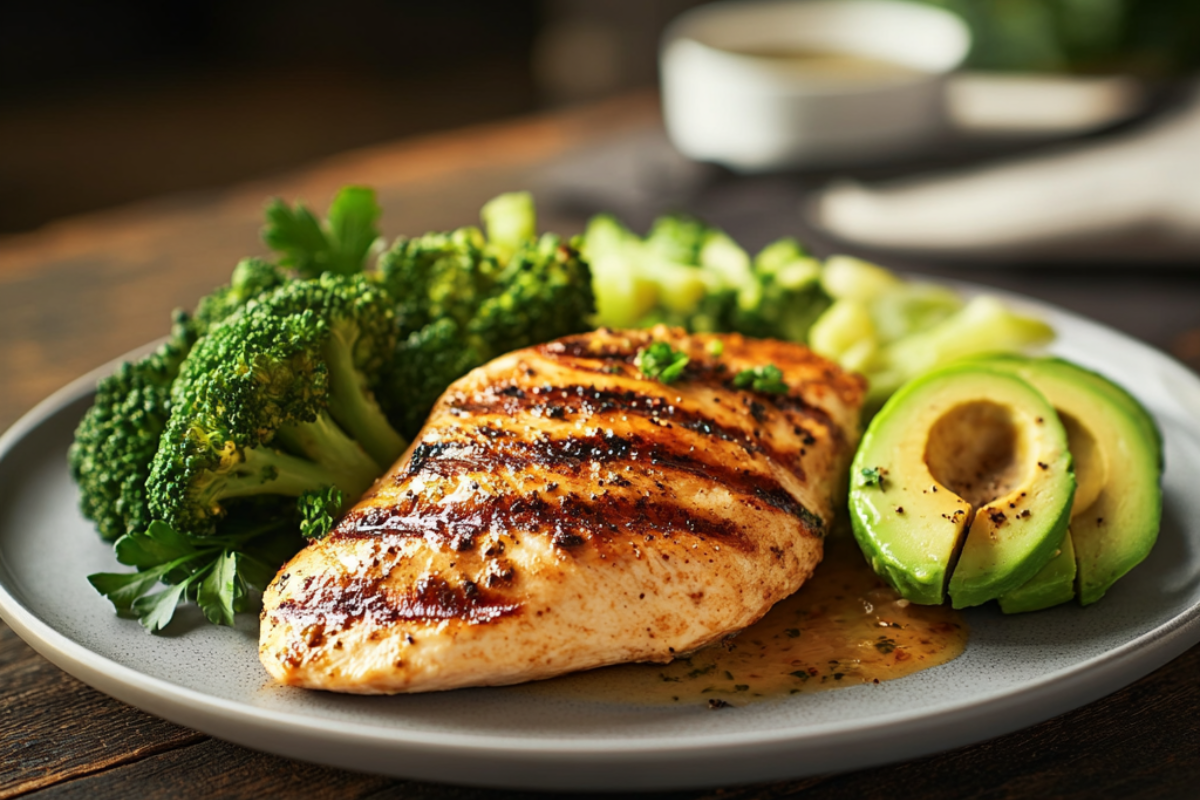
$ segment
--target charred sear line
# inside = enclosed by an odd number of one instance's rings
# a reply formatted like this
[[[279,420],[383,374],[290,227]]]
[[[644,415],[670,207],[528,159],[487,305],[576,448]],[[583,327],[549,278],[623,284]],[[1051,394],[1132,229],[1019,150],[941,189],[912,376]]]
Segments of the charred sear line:
[[[376,626],[393,625],[402,621],[430,622],[457,620],[470,624],[485,624],[516,613],[520,606],[490,593],[469,581],[457,588],[437,576],[424,576],[417,581],[410,590],[400,593],[390,591],[378,577],[335,577],[314,581],[295,597],[285,600],[272,612],[273,616],[290,622],[297,627],[322,626],[337,630],[361,623]]]
[[[707,415],[681,407],[660,396],[631,391],[619,391],[580,385],[554,386],[547,385],[530,391],[520,399],[507,394],[502,389],[481,393],[470,399],[463,398],[452,407],[452,413],[500,415],[513,417],[529,413],[553,419],[570,418],[577,415],[593,418],[615,417],[631,415],[648,419],[659,425],[674,425],[739,446],[749,454],[761,453],[797,472],[799,468],[795,454],[784,453],[741,429],[720,424]],[[754,401],[759,413],[753,416],[761,424],[766,418],[766,408]],[[819,419],[825,426],[833,426],[827,416]]]
[[[616,343],[607,343],[596,349],[587,342],[551,342],[539,348],[541,355],[559,363],[568,362],[570,367],[581,372],[611,374],[615,364],[635,365],[638,349],[620,346]],[[693,358],[686,366],[679,380],[695,385],[729,388],[733,391],[741,391],[732,387],[730,367],[722,361],[707,361]]]
[[[540,354],[555,360],[561,357],[573,359],[590,359],[606,361],[624,361],[632,364],[640,347],[634,343],[625,344],[617,341],[606,341],[598,343],[594,337],[586,336],[584,337],[573,337],[544,344],[536,348]]]
[[[805,509],[772,477],[703,460],[690,453],[678,452],[661,443],[636,434],[625,435],[597,432],[592,434],[559,438],[541,438],[534,440],[442,442],[436,458],[426,457],[415,470],[410,464],[408,476],[424,474],[447,478],[463,475],[494,472],[502,468],[513,473],[535,468],[560,474],[576,474],[594,464],[610,464],[616,462],[636,462],[667,471],[683,472],[724,486],[735,493],[757,497],[775,508],[801,518]]]
[[[814,420],[830,432],[835,444],[840,447],[845,445],[845,435],[840,426],[836,424],[830,415],[823,409],[807,402],[803,397],[789,393],[776,395],[772,394],[764,396],[775,408]],[[805,438],[805,444],[812,444],[810,433]]]
[[[643,537],[648,533],[665,535],[685,533],[742,550],[751,550],[753,545],[738,525],[728,519],[715,519],[691,513],[669,501],[650,502],[647,498],[601,495],[585,498],[573,493],[548,499],[533,491],[527,494],[494,496],[447,504],[419,496],[403,497],[394,507],[366,509],[349,514],[333,533],[333,538],[393,537],[420,537],[429,541],[443,540],[456,550],[474,549],[478,538],[489,535],[547,535],[556,547],[569,552],[591,540],[611,541],[623,537]]]

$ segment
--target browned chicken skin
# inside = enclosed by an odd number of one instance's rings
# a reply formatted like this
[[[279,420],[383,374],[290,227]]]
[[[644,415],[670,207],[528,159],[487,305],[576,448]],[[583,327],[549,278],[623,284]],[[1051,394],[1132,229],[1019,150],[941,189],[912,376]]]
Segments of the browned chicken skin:
[[[259,658],[273,676],[284,684],[357,693],[396,693],[515,683],[629,660],[664,662],[745,628],[808,579],[822,555],[822,543],[857,437],[863,382],[798,345],[660,328],[653,331],[596,331],[503,356],[451,385],[404,457],[359,502],[325,540],[311,544],[282,569],[265,595]],[[656,340],[665,340],[691,357],[684,377],[669,385],[641,377],[634,363],[636,352]],[[733,390],[732,379],[739,370],[769,363],[782,369],[787,395]],[[719,358],[708,354],[713,339],[724,344]]]

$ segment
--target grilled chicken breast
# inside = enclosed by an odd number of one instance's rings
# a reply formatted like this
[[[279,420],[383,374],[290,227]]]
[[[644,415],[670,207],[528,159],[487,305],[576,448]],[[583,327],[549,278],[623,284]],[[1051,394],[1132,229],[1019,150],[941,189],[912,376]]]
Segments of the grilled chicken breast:
[[[743,629],[807,580],[822,555],[822,542],[857,439],[863,382],[800,346],[733,335],[693,335],[662,327],[652,331],[597,331],[505,355],[450,386],[409,450],[324,539],[308,546],[280,571],[264,598],[259,656],[269,672],[284,684],[354,693],[394,693],[509,684],[626,661],[665,662]],[[643,377],[635,365],[636,353],[656,340],[668,342],[691,357],[683,377],[669,385]],[[780,367],[789,391],[778,394],[734,389],[732,379],[740,370],[770,364]]]

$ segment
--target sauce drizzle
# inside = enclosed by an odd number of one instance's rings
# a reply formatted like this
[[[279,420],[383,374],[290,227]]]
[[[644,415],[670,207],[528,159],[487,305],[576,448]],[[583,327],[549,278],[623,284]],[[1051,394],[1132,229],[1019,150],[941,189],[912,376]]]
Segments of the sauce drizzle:
[[[959,614],[947,606],[923,606],[906,602],[870,570],[851,537],[841,531],[826,541],[826,556],[811,579],[795,594],[776,605],[762,620],[732,638],[665,665],[647,664],[618,665],[513,688],[538,694],[565,695],[582,699],[649,705],[709,704],[713,709],[796,694],[896,679],[949,662],[964,651],[969,630]]]

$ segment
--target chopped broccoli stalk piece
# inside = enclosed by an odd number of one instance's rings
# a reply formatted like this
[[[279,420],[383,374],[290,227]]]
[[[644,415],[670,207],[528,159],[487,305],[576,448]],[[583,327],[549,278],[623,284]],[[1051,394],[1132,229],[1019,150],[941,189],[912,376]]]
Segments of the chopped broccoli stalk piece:
[[[668,342],[656,341],[636,353],[635,364],[642,375],[647,378],[657,380],[665,384],[669,384],[682,377],[690,359],[685,353],[675,350]]]
[[[529,192],[513,192],[500,195],[487,202],[482,208],[481,217],[487,236],[489,249],[496,254],[501,261],[506,261],[521,247],[528,241],[535,239],[537,235],[536,212],[533,197]]]
[[[294,268],[301,278],[314,278],[325,272],[348,275],[362,272],[373,243],[379,238],[377,222],[381,212],[373,189],[350,186],[340,190],[331,204],[326,225],[322,225],[301,202],[291,207],[278,198],[271,201],[265,211],[267,223],[262,232],[264,243],[280,254],[281,265]]]
[[[738,332],[753,336],[804,342],[812,323],[831,303],[820,283],[820,265],[793,239],[783,239],[769,245],[753,259],[728,235],[684,214],[659,217],[644,240],[607,215],[600,215],[589,221],[582,248],[594,271],[599,310],[597,323],[617,327],[648,327],[659,324],[682,327],[691,332]]]
[[[755,256],[753,263],[755,270],[772,273],[776,273],[799,261],[811,260],[811,256],[805,248],[793,237],[784,237],[768,244]]]

